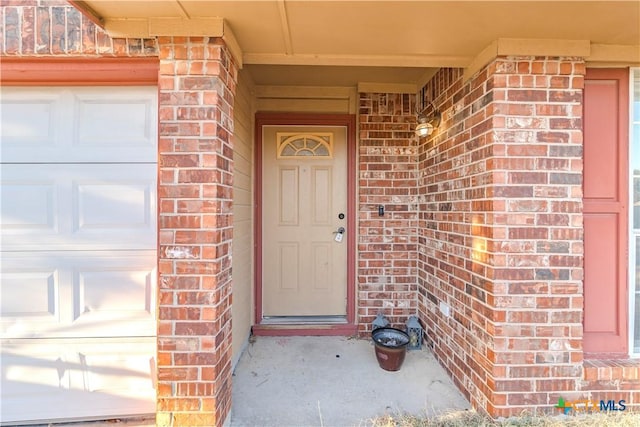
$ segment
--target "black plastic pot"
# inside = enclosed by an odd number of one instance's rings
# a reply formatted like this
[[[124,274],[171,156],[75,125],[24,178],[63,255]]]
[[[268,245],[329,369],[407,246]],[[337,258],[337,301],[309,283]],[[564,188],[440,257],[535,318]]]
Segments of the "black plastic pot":
[[[397,329],[388,327],[373,329],[372,336],[376,358],[381,368],[388,371],[396,371],[400,369],[405,358],[407,346],[409,342],[409,337],[404,331]]]

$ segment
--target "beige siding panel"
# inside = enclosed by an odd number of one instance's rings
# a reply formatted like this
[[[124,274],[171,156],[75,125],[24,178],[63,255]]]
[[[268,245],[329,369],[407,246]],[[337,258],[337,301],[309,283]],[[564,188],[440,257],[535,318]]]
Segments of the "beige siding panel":
[[[255,91],[257,111],[268,112],[296,112],[350,114],[357,114],[357,89],[353,87],[321,87],[299,86],[256,86]]]
[[[325,87],[303,86],[257,86],[255,90],[256,97],[260,99],[278,98],[303,99],[346,99],[353,98],[356,94],[356,89],[352,87]]]
[[[272,98],[257,99],[257,110],[268,112],[305,112],[310,113],[314,112],[323,113],[333,113],[348,114],[350,111],[350,99],[294,99]]]
[[[234,204],[233,210],[234,226],[232,270],[233,274],[232,336],[233,364],[237,362],[249,336],[252,324],[253,302],[253,129],[254,120],[253,97],[251,93],[252,83],[246,73],[240,71],[234,106]]]

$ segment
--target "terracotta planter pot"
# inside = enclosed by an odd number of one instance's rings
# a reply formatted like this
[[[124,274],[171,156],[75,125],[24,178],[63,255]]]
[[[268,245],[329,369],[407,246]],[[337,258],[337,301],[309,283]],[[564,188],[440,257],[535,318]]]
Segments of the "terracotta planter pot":
[[[409,342],[409,337],[404,331],[394,328],[387,327],[375,329],[372,333],[376,358],[381,368],[388,371],[398,371],[402,365],[405,358],[407,346]]]

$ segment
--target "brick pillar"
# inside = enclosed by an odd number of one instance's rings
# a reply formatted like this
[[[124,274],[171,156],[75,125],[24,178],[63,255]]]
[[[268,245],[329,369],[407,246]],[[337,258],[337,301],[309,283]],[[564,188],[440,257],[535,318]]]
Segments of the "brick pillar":
[[[420,194],[418,308],[426,329],[428,343],[473,406],[494,416],[507,416],[540,409],[552,412],[559,396],[572,399],[582,379],[582,316],[583,300],[582,277],[582,91],[585,67],[580,58],[498,58],[466,82],[460,69],[441,69],[423,90],[443,114],[443,122],[433,136],[422,141],[419,149]]]
[[[231,306],[232,172],[233,160],[230,136],[233,131],[232,111],[237,77],[237,70],[222,40],[214,38],[159,37],[158,42],[160,54],[159,97],[159,272],[157,426],[220,426],[225,422],[231,406]]]
[[[486,408],[492,415],[515,415],[523,410],[555,405],[560,395],[566,398],[578,389],[582,377],[583,243],[582,212],[582,91],[584,83],[585,65],[580,58],[506,58],[496,60],[488,69],[492,76],[493,96],[493,143],[495,159],[493,163],[493,240],[491,246],[494,280],[491,298],[487,299],[493,309],[492,350],[487,359],[493,366],[492,377],[487,381],[489,400]]]
[[[359,333],[364,336],[371,331],[371,323],[381,310],[394,326],[403,329],[407,316],[417,314],[416,292],[417,288],[417,184],[418,180],[417,163],[418,146],[413,129],[415,120],[415,96],[406,94],[380,93],[360,93],[359,187],[358,266],[357,272],[358,288],[357,304]],[[385,213],[380,217],[377,208],[384,205]]]

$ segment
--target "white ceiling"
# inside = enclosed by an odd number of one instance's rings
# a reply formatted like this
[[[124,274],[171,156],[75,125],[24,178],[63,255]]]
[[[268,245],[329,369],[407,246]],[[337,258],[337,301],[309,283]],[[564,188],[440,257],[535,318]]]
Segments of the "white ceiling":
[[[107,29],[115,24],[145,23],[154,18],[178,18],[187,23],[203,18],[224,18],[224,23],[233,33],[242,52],[243,62],[258,84],[339,85],[361,81],[394,82],[415,82],[431,68],[445,66],[466,66],[495,39],[522,39],[581,40],[600,45],[620,45],[640,48],[640,0],[614,1],[491,1],[311,0],[214,1],[174,0],[88,0],[74,2],[82,9],[89,10],[102,21]]]

